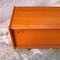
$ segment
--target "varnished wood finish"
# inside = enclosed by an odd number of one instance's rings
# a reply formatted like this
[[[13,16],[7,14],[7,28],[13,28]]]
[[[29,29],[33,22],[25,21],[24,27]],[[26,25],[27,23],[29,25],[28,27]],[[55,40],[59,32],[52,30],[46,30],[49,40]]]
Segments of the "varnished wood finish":
[[[60,7],[15,7],[14,10],[14,15],[13,13],[14,17],[13,15],[12,20],[10,27],[12,31],[13,30],[15,45],[16,43],[16,47],[21,47],[28,48],[37,47],[37,48],[42,46],[43,48],[44,46],[51,47],[57,47],[55,46],[59,47],[60,45]]]
[[[58,7],[48,7],[50,8],[46,7],[40,7],[42,8],[38,7],[19,7],[21,8],[18,7],[16,8],[15,9],[14,14],[12,22],[12,24],[11,28],[14,29],[54,29],[52,28],[56,29],[60,29],[60,8]]]

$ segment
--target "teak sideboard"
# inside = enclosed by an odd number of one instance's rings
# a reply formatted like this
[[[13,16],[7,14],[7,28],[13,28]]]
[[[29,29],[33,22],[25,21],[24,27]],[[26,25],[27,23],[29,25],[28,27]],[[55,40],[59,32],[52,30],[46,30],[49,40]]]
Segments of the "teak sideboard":
[[[47,48],[51,47],[55,48],[53,47],[60,47],[60,7],[14,7],[12,16],[11,21],[9,28],[10,34],[11,35],[13,44],[16,49],[17,47],[20,48],[42,48],[43,47],[44,48],[49,47]]]

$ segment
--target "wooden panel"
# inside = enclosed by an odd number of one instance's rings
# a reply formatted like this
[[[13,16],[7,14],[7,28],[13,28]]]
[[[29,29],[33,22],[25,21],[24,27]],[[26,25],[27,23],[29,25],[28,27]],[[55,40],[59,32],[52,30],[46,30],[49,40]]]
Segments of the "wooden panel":
[[[27,48],[28,47],[32,48],[33,47],[45,47],[43,46],[47,47],[51,47],[55,46],[53,47],[60,46],[60,30],[14,30],[14,34],[16,45],[16,47],[21,47],[19,48],[23,47]]]
[[[35,47],[40,47],[43,46],[52,47],[56,46],[54,47],[58,46],[59,48],[60,44],[60,7],[14,7],[14,8],[11,21],[10,28],[12,32],[13,30],[12,34],[13,32],[14,43],[16,47],[29,47],[27,48],[32,47],[30,48]]]
[[[14,29],[60,29],[60,7],[15,7],[14,10],[14,15],[12,19],[12,23],[11,28]]]

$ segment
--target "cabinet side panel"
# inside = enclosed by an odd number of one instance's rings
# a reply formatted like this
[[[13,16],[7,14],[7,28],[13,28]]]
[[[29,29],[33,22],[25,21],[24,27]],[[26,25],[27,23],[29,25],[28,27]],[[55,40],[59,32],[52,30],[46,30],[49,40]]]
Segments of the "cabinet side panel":
[[[47,30],[45,29],[39,29],[41,30],[37,29],[39,30],[35,29],[37,30],[30,29],[32,30],[28,29],[29,30],[24,29],[26,30],[14,30],[15,41],[16,47],[20,47],[21,49],[21,47],[28,48],[36,48],[45,47],[43,48],[48,47],[59,47],[60,45],[60,30],[58,29],[50,29],[52,30],[48,29]]]

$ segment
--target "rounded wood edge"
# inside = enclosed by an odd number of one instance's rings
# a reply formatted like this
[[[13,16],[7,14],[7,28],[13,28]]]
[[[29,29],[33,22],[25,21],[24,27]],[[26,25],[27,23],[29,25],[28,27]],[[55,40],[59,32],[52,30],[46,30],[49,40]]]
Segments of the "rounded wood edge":
[[[10,23],[8,27],[10,35],[12,42],[13,48],[15,49],[16,48],[15,44],[14,35],[13,37],[13,32],[12,31],[14,30],[11,30],[12,23],[14,14],[15,6],[13,8],[12,15],[10,21]]]
[[[11,36],[12,44],[12,45],[15,50],[16,46],[14,36],[13,32],[9,27],[10,38]]]

